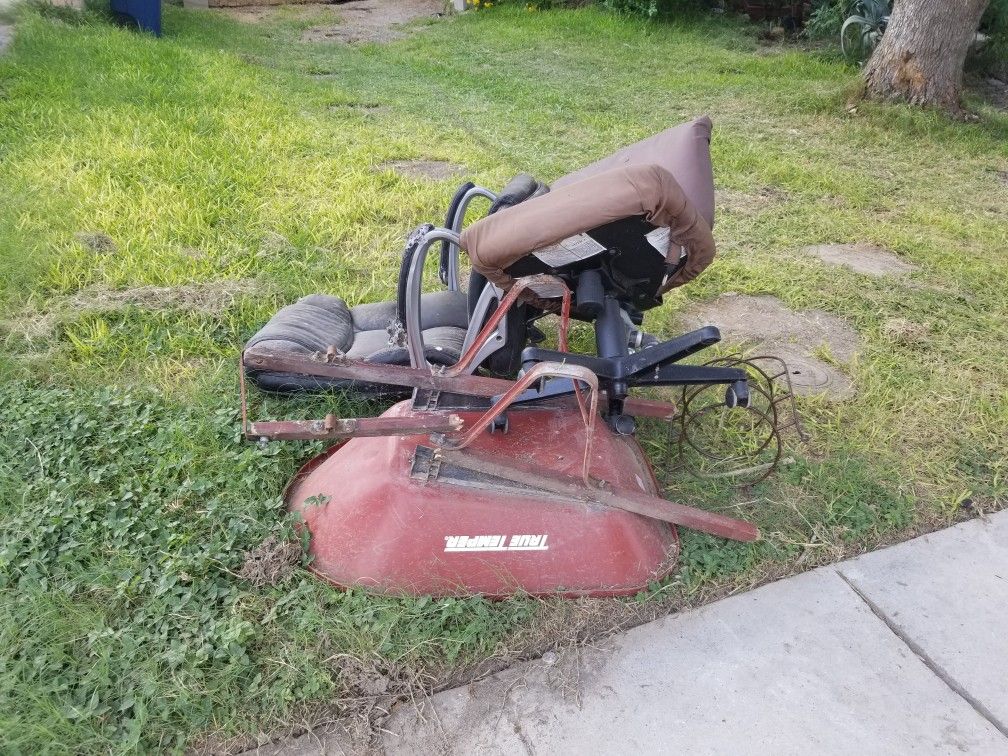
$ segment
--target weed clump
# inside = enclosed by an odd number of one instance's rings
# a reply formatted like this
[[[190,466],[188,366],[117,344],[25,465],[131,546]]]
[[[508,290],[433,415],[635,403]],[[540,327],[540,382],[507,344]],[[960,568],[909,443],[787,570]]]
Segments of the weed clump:
[[[283,583],[290,577],[302,559],[304,554],[300,541],[292,539],[282,539],[272,533],[261,543],[246,553],[238,574],[241,578],[250,582],[256,587],[273,586]]]

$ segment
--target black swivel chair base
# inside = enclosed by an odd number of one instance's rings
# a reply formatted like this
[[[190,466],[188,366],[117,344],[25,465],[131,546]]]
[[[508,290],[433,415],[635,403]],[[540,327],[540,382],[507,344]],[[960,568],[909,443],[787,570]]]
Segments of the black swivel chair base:
[[[622,404],[630,388],[654,386],[726,385],[725,405],[729,407],[747,407],[749,403],[748,374],[739,368],[685,365],[675,364],[680,360],[721,341],[717,327],[708,326],[624,356],[608,357],[563,352],[532,347],[525,349],[522,354],[523,368],[527,370],[539,362],[554,361],[587,367],[598,376],[600,388],[607,392],[609,407],[607,420],[616,432],[633,433],[633,419],[622,414]],[[518,397],[516,403],[532,402],[573,393],[574,388],[571,379],[551,379],[536,389],[527,391]]]

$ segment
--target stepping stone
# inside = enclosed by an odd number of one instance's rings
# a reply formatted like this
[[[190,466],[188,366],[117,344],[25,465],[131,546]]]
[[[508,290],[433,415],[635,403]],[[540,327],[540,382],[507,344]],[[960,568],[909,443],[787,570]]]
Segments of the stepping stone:
[[[777,298],[767,295],[754,296],[726,293],[711,301],[696,304],[687,311],[683,318],[690,327],[717,326],[726,342],[737,344],[751,354],[766,354],[782,358],[788,366],[793,389],[798,394],[824,394],[838,400],[849,398],[855,391],[850,379],[838,368],[814,356],[814,352],[824,346],[837,361],[850,362],[859,347],[860,339],[855,330],[842,319],[820,310],[792,311]]]

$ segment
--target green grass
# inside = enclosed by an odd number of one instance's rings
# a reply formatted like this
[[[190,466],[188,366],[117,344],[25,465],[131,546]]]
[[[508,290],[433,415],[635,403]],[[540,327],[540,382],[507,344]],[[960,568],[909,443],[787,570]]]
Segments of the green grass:
[[[296,38],[313,19],[293,10],[255,27],[166,5],[164,38],[157,40],[117,28],[95,13],[75,24],[34,11],[20,12],[15,44],[0,60],[0,340],[0,751],[94,752],[175,748],[311,718],[312,706],[360,693],[338,660],[349,654],[416,675],[442,675],[506,647],[515,634],[532,632],[540,609],[531,601],[392,599],[330,589],[300,571],[280,587],[256,588],[236,576],[245,552],[273,533],[290,533],[279,499],[283,485],[311,445],[247,445],[239,437],[234,366],[239,347],[278,306],[308,292],[329,291],[355,302],[391,297],[402,239],[418,223],[439,220],[455,186],[407,179],[378,167],[387,160],[426,158],[462,163],[478,181],[496,187],[522,169],[550,179],[673,123],[707,112],[715,119],[714,159],[719,189],[742,198],[772,188],[774,202],[741,204],[718,218],[719,258],[706,274],[649,317],[652,329],[671,333],[687,304],[728,291],[774,294],[792,308],[819,308],[849,320],[863,341],[850,373],[859,393],[843,405],[807,399],[800,404],[812,442],[791,450],[797,462],[740,499],[731,491],[676,482],[670,495],[754,518],[768,537],[750,546],[685,532],[681,574],[653,591],[682,602],[726,581],[740,583],[826,561],[957,519],[963,499],[988,511],[1003,503],[1008,445],[1008,288],[1002,283],[1008,228],[1002,172],[1008,171],[1008,117],[978,102],[980,121],[962,125],[933,113],[864,104],[851,116],[844,106],[857,74],[835,59],[784,47],[765,48],[734,22],[696,19],[654,26],[593,11],[485,11],[431,25],[408,39],[385,46],[302,45]],[[203,284],[245,280],[246,291],[214,308],[78,307],[70,297],[91,287]],[[874,280],[798,255],[804,244],[856,241],[887,246],[918,267],[908,281]],[[317,416],[339,399],[263,406],[265,415]],[[894,341],[883,326],[895,317],[927,324],[923,340]],[[116,249],[97,253],[74,238],[83,231],[108,234]],[[657,435],[646,438],[660,465],[665,449]]]

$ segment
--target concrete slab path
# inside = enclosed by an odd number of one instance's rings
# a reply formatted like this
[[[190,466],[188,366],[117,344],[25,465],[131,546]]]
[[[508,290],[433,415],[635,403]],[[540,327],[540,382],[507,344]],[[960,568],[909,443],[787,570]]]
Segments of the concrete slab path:
[[[1008,510],[832,566],[822,568],[687,612],[644,625],[577,653],[519,664],[483,681],[440,693],[424,704],[396,709],[378,750],[391,754],[866,754],[1008,754]],[[346,753],[348,743],[307,735],[269,752],[292,754]]]

